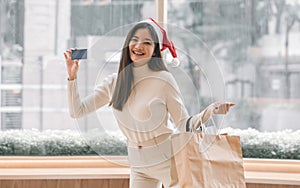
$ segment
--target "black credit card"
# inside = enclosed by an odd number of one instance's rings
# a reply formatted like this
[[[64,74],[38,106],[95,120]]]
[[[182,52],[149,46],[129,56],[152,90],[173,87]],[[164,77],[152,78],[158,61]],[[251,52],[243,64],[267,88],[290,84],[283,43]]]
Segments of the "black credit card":
[[[72,50],[72,55],[71,59],[73,60],[86,59],[87,59],[87,49],[75,49],[77,50]]]

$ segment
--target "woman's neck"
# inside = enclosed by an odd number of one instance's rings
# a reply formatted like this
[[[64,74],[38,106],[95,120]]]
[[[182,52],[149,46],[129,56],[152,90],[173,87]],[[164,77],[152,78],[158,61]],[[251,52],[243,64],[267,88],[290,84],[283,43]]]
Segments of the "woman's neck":
[[[149,74],[151,71],[151,69],[149,68],[147,63],[142,65],[136,66],[134,64],[133,69],[133,74],[136,79],[142,78],[146,76],[149,76]]]
[[[133,66],[136,67],[140,67],[145,65],[149,63],[147,62],[141,61],[143,62],[133,62]]]

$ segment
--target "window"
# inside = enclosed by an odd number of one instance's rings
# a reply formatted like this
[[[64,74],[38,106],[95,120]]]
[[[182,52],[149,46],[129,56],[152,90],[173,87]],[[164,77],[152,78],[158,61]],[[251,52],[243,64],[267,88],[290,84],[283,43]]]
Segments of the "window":
[[[67,76],[64,64],[63,53],[67,48],[77,46],[77,47],[88,48],[91,53],[96,47],[91,46],[91,43],[97,41],[101,36],[112,35],[110,38],[114,38],[116,45],[110,45],[106,41],[107,49],[103,48],[99,50],[107,50],[102,54],[107,54],[118,51],[121,47],[126,32],[121,26],[127,25],[141,20],[149,15],[142,14],[146,4],[150,7],[147,11],[152,11],[155,17],[155,1],[117,1],[97,0],[87,1],[83,0],[59,1],[51,1],[42,2],[33,0],[29,1],[11,1],[5,0],[1,2],[1,41],[0,45],[1,53],[1,113],[8,113],[7,108],[9,106],[19,107],[22,115],[18,122],[23,122],[21,128],[34,128],[42,130],[51,129],[76,129],[73,122],[69,117],[67,105],[66,86],[66,80]],[[95,81],[96,72],[107,59],[104,56],[97,59],[97,64],[93,62],[83,65],[80,74],[83,79],[81,90],[83,95],[91,91]],[[93,120],[88,119],[83,121],[86,130],[93,126]],[[116,70],[117,64],[107,69]],[[9,122],[2,120],[2,126],[6,127],[5,122]],[[116,32],[108,33],[114,30]]]
[[[81,64],[79,74],[80,95],[86,95],[92,91],[97,77],[105,67],[101,78],[108,74],[115,72],[118,65],[116,61],[119,57],[118,53],[122,47],[123,40],[131,24],[151,16],[156,17],[155,0],[140,1],[97,0],[90,0],[42,1],[32,0],[26,1],[22,0],[18,1],[2,0],[0,4],[0,108],[1,130],[20,129],[36,129],[40,131],[57,130],[71,130],[75,132],[79,129],[82,134],[94,130],[115,132],[118,128],[108,124],[115,123],[110,109],[104,108],[98,114],[101,118],[100,121],[96,114],[78,120],[77,124],[69,117],[67,94],[67,74],[63,54],[65,50],[71,47],[88,48],[89,55],[98,58]],[[98,56],[95,54],[103,54]]]
[[[69,117],[67,93],[67,76],[63,54],[65,50],[71,47],[88,48],[89,61],[81,61],[78,82],[81,96],[85,96],[92,92],[94,85],[108,75],[117,71],[121,48],[128,30],[134,23],[149,17],[159,18],[165,22],[170,37],[176,45],[181,63],[179,68],[170,68],[181,87],[186,105],[191,114],[196,113],[215,100],[229,100],[237,104],[223,123],[226,126],[245,129],[250,127],[263,131],[275,131],[283,129],[299,130],[298,120],[300,109],[300,50],[300,18],[299,11],[300,5],[298,1],[288,0],[277,1],[261,0],[252,1],[226,0],[219,1],[177,0],[69,0],[60,1],[18,0],[1,0],[0,5],[0,95],[1,130],[13,129],[64,130],[69,129],[83,133],[96,131],[103,131],[121,136],[110,108],[103,108],[87,117],[79,119],[75,122]]]
[[[170,33],[176,42],[182,57],[187,56],[182,60],[182,64],[190,66],[184,67],[191,73],[194,83],[200,83],[197,89],[201,99],[218,99],[218,95],[211,92],[218,77],[222,77],[225,93],[223,98],[235,102],[237,105],[223,123],[228,126],[244,129],[250,127],[263,131],[276,131],[284,129],[290,129],[295,130],[299,129],[298,120],[300,103],[299,96],[300,54],[299,47],[300,29],[299,1],[269,1],[265,0],[255,1],[237,1],[233,0],[219,1],[196,1],[192,0],[176,1],[170,0],[168,6],[168,22],[175,24],[178,28],[169,26]],[[205,75],[218,74],[209,80]],[[201,101],[203,105],[206,101]]]

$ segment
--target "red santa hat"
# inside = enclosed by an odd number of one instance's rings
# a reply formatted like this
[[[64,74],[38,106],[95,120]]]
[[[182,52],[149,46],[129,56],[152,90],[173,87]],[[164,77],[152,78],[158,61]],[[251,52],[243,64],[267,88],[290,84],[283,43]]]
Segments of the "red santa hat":
[[[159,39],[159,43],[161,48],[160,50],[163,51],[168,48],[173,58],[172,63],[173,66],[178,66],[180,63],[179,59],[177,57],[176,49],[174,44],[173,43],[168,37],[166,32],[164,28],[163,28],[152,18],[148,18],[148,19],[141,21],[144,22],[149,23],[155,30],[157,34]]]

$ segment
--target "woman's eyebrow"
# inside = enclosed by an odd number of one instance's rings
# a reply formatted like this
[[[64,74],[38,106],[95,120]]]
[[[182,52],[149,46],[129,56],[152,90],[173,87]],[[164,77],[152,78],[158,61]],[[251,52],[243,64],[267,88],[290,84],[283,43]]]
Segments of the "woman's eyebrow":
[[[149,38],[146,38],[143,40],[147,41],[145,40],[150,41],[152,42],[153,40]],[[134,35],[132,38],[140,39],[139,38],[139,37]]]
[[[144,39],[152,42],[154,40],[147,38]]]

